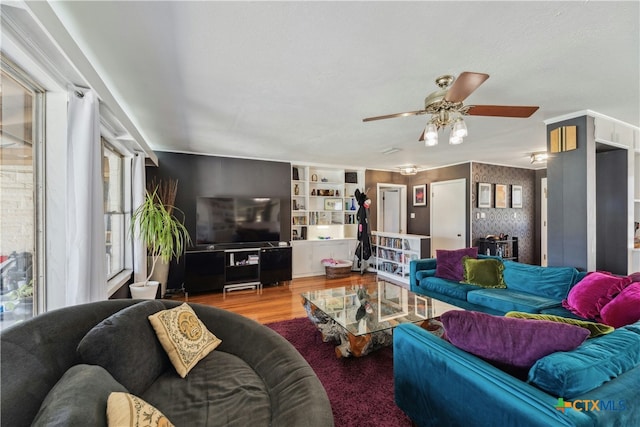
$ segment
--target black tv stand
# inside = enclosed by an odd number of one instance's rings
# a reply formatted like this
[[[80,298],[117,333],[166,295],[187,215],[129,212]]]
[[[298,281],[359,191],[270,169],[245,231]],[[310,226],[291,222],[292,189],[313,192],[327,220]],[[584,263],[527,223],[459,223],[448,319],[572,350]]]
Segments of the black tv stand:
[[[283,282],[289,282],[292,278],[292,249],[290,245],[280,246],[279,242],[244,242],[242,243],[228,243],[208,245],[201,245],[186,252],[184,289],[186,298],[192,292],[222,291],[225,296],[228,290],[247,289],[255,289],[261,293],[262,285]]]

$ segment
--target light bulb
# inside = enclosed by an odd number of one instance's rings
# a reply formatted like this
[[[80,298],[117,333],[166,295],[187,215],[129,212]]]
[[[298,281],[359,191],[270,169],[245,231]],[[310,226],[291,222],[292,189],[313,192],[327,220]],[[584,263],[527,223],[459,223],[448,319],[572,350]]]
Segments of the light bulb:
[[[435,139],[437,145],[437,138],[438,132],[436,127],[432,122],[428,123],[425,129],[425,139],[427,140],[431,139]]]
[[[467,136],[468,134],[466,125],[462,118],[458,118],[454,123],[452,127],[452,134],[458,137],[462,138]]]
[[[461,144],[463,142],[463,138],[458,136],[456,136],[452,133],[449,140],[449,143],[453,145]]]
[[[430,146],[434,146],[438,144],[438,142],[437,135],[433,138],[429,138],[425,139],[425,146],[429,147]]]

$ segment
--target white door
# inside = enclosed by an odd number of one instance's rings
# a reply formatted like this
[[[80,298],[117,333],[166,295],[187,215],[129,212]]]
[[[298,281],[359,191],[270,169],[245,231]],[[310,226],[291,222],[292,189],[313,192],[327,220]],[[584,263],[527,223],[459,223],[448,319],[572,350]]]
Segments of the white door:
[[[467,203],[466,190],[466,179],[459,179],[449,181],[435,182],[431,184],[431,256],[435,258],[435,249],[457,249],[466,247],[466,207]]]
[[[400,191],[397,189],[385,189],[382,194],[383,225],[383,229],[381,231],[387,232],[400,233]]]
[[[547,247],[547,233],[548,235],[547,226],[547,177],[541,179],[541,192],[540,196],[541,204],[541,222],[540,220],[541,228],[540,232],[541,234],[541,259],[540,257],[541,266],[548,266]]]

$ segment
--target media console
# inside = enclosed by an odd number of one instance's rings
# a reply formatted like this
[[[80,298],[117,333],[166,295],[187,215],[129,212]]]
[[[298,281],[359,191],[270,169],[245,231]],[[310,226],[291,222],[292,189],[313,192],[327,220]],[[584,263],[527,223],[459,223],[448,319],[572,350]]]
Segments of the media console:
[[[253,288],[261,290],[263,284],[270,284],[292,280],[292,246],[281,246],[277,243],[267,242],[253,243],[220,244],[200,246],[186,252],[184,289],[186,297],[191,292],[222,291]]]

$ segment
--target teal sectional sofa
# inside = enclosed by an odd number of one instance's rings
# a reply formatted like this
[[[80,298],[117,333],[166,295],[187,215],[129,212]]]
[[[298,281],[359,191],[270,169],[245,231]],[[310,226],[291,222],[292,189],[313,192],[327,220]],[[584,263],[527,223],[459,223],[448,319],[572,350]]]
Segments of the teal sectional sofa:
[[[559,315],[567,317],[578,317],[562,306],[562,300],[566,298],[571,288],[587,274],[572,267],[542,267],[511,261],[503,261],[504,269],[502,273],[507,288],[485,288],[475,285],[460,283],[452,280],[436,277],[436,257],[410,261],[410,290],[415,293],[429,296],[464,309],[479,311],[491,314],[502,315],[510,311]],[[501,258],[478,254],[477,259]]]
[[[523,380],[516,377],[434,335],[414,324],[399,325],[394,331],[394,388],[396,404],[420,427],[475,426],[497,427],[606,426],[640,426],[640,322],[617,329],[609,334],[589,339],[572,351],[552,353],[538,360],[528,372],[528,377]]]

